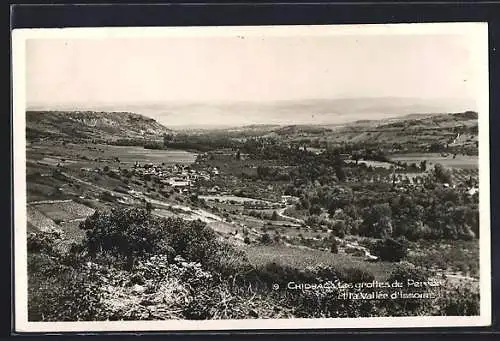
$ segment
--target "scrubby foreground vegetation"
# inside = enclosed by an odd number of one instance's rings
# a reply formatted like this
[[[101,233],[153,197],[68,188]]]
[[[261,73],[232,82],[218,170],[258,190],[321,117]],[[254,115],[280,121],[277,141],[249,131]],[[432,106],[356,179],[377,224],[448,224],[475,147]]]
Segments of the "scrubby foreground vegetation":
[[[110,210],[98,210],[79,225],[86,234],[82,241],[67,247],[56,234],[38,231],[30,234],[28,239],[29,321],[144,320],[185,319],[300,318],[438,315],[459,316],[479,314],[479,295],[475,287],[442,282],[432,289],[435,296],[427,299],[410,298],[384,299],[340,299],[347,288],[350,294],[362,293],[364,289],[349,287],[349,283],[374,283],[377,279],[368,270],[354,267],[317,265],[312,267],[300,268],[271,261],[258,264],[250,262],[245,253],[237,244],[229,243],[199,219],[190,221],[174,217],[166,218],[155,216],[150,210],[117,208]],[[422,282],[433,280],[429,271],[404,262],[396,263],[384,281],[391,283],[397,281],[405,283],[409,280]],[[289,282],[311,284],[336,284],[310,290],[292,290]],[[403,293],[422,292],[422,288],[402,287]],[[390,288],[380,288],[378,292],[390,292]]]

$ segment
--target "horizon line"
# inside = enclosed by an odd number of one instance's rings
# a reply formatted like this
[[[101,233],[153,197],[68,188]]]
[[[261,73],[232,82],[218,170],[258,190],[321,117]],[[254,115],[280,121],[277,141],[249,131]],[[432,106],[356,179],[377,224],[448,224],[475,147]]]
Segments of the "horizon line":
[[[315,97],[293,98],[286,99],[282,98],[261,100],[249,99],[237,99],[233,100],[221,99],[202,100],[196,99],[187,99],[157,100],[146,101],[124,102],[96,102],[92,103],[74,102],[40,102],[26,103],[27,110],[33,107],[46,107],[56,106],[78,107],[117,106],[159,105],[178,104],[229,104],[240,103],[263,104],[267,104],[279,102],[295,102],[318,101],[330,101],[353,100],[388,100],[392,99],[397,100],[414,100],[420,102],[449,101],[457,101],[464,102],[468,101],[475,102],[475,98],[453,97],[440,97],[424,98],[416,96],[344,96],[342,97]]]

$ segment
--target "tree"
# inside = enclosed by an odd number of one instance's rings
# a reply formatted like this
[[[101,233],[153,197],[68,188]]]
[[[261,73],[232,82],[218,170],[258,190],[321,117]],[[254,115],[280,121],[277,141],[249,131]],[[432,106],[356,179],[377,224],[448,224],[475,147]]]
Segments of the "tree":
[[[317,204],[315,204],[310,207],[309,211],[311,215],[317,215],[321,214],[322,211],[320,206]]]
[[[338,237],[342,238],[346,235],[347,231],[347,227],[344,220],[337,220],[334,224],[333,228],[335,233]]]
[[[376,238],[385,238],[392,235],[392,222],[391,215],[392,213],[390,205],[386,203],[384,204],[377,204],[371,207],[365,209],[363,213],[363,221],[360,227],[360,231],[363,235]]]
[[[355,162],[355,163],[357,166],[359,161],[361,157],[361,156],[359,152],[353,152],[352,154],[352,158]]]
[[[265,245],[271,244],[272,242],[272,240],[269,234],[267,233],[265,233],[261,236],[260,241],[261,243]]]
[[[330,241],[330,249],[331,253],[337,254],[339,252],[338,243],[336,239],[335,238],[331,238]]]
[[[434,175],[437,181],[444,183],[452,184],[452,179],[450,170],[449,170],[445,168],[440,164],[436,164],[434,167]]]
[[[279,217],[277,213],[277,211],[273,211],[271,218],[271,220],[276,221],[277,221]]]
[[[164,134],[163,138],[164,144],[164,146],[167,146],[172,140],[173,139],[173,135],[171,134]]]
[[[343,166],[343,161],[341,158],[339,153],[337,152],[335,155],[334,162],[334,166],[335,174],[339,181],[341,182],[345,181],[346,178],[345,173],[342,166]]]
[[[424,173],[427,169],[427,162],[426,160],[422,160],[420,163],[420,168]]]

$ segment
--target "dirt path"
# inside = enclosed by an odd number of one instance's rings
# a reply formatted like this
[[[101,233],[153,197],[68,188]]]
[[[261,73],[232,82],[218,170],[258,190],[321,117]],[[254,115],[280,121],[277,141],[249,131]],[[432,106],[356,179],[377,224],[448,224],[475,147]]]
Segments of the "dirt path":
[[[66,199],[68,200],[47,200],[35,201],[29,202],[26,204],[30,205],[45,204],[65,203],[73,201],[70,199]]]
[[[109,192],[118,197],[128,197],[128,196],[123,194],[123,193],[116,192],[107,188],[102,187],[94,184],[85,180],[83,180],[74,176],[71,175],[64,172],[60,173],[68,178],[80,183],[84,184],[99,190]]]
[[[200,220],[207,222],[212,222],[216,221],[221,222],[225,220],[221,217],[199,208],[194,209],[188,206],[176,204],[170,204],[166,202],[150,198],[144,195],[142,197],[152,204],[155,204],[166,208],[182,210],[184,212],[200,218]],[[117,192],[91,183],[85,180],[80,179],[74,176],[70,175],[66,173],[61,173],[65,176],[73,180],[92,187],[101,191],[105,191],[110,193],[119,198],[125,198],[135,200],[132,196]]]
[[[294,207],[291,205],[286,206],[288,207],[282,208],[276,211],[278,216],[286,220],[289,220],[295,222],[299,224],[303,224],[304,222],[305,221],[294,217],[288,216],[284,214],[287,208]]]

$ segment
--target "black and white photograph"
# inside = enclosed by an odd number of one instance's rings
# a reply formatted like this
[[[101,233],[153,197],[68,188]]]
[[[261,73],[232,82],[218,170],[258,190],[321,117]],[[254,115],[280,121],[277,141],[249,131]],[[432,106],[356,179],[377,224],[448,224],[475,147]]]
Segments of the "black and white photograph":
[[[491,324],[488,62],[488,31],[486,22],[303,26],[18,29],[13,31],[15,324],[18,332],[109,331],[139,331],[486,326]]]

